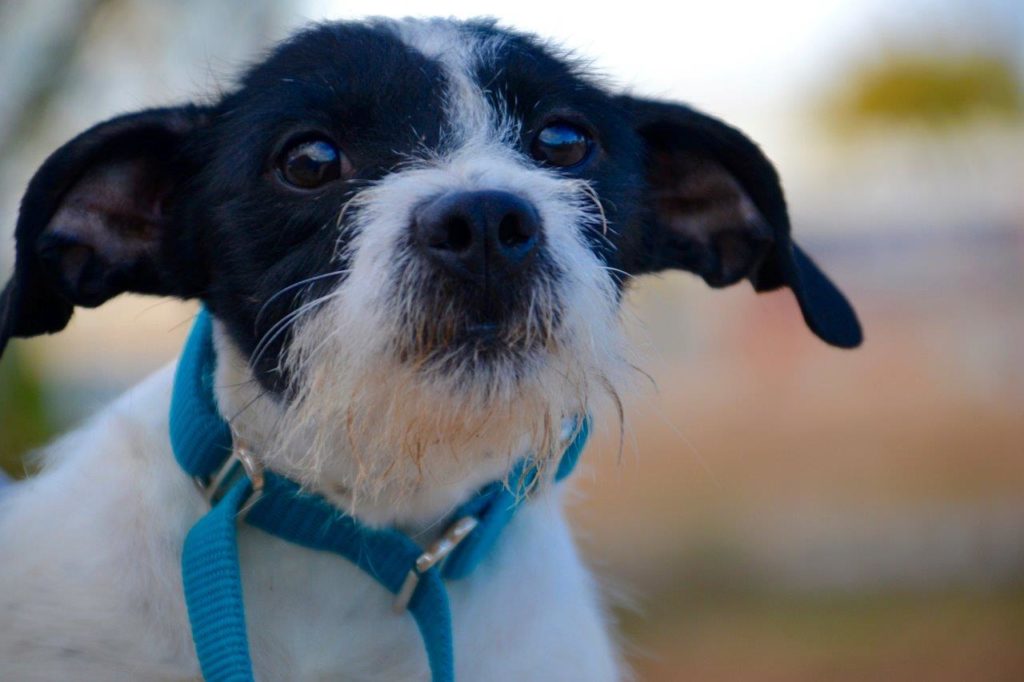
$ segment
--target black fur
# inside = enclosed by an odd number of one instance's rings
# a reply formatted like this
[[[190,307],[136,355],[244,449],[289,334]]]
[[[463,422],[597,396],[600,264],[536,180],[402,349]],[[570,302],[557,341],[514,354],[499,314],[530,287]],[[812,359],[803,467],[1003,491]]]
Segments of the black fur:
[[[322,24],[301,32],[246,73],[233,91],[211,105],[152,110],[113,119],[80,135],[50,157],[29,184],[18,221],[15,270],[0,299],[0,353],[9,338],[62,330],[77,305],[93,307],[124,291],[200,299],[226,326],[266,388],[281,392],[285,384],[276,369],[287,333],[262,348],[260,341],[303,301],[336,288],[348,264],[334,259],[339,233],[334,226],[341,206],[361,188],[448,141],[443,101],[447,78],[441,65],[405,45],[381,24]],[[528,156],[532,137],[552,119],[568,120],[590,132],[598,148],[589,162],[563,172],[589,179],[598,192],[611,228],[607,237],[591,230],[592,247],[625,285],[625,277],[675,268],[693,271],[715,287],[748,278],[759,292],[787,286],[794,290],[809,326],[828,343],[851,348],[862,340],[855,314],[840,293],[792,242],[785,202],[776,171],[756,146],[737,130],[684,106],[614,95],[593,84],[579,65],[530,36],[504,31],[489,22],[464,25],[467,36],[505,35],[505,40],[495,63],[481,66],[475,76],[490,98],[521,121],[520,150]],[[314,193],[299,193],[282,185],[275,176],[274,157],[293,134],[316,130],[336,141],[355,165],[356,177]],[[107,199],[82,214],[67,205],[91,196],[95,185]],[[291,293],[274,296],[284,288],[321,276]]]

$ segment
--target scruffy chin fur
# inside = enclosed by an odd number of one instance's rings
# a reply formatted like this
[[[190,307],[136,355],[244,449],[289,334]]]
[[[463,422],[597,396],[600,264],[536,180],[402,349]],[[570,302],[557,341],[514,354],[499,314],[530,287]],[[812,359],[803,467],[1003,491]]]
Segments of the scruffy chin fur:
[[[378,20],[314,25],[274,48],[217,101],[129,113],[96,125],[55,151],[30,181],[18,215],[15,271],[0,296],[0,353],[10,339],[61,331],[77,307],[95,307],[125,291],[200,300],[214,318],[217,404],[235,435],[264,465],[299,482],[370,525],[399,527],[426,543],[445,526],[453,509],[528,455],[540,466],[539,482],[480,571],[450,585],[458,676],[461,680],[612,680],[622,675],[595,590],[573,547],[549,473],[574,425],[586,414],[622,427],[621,395],[634,375],[618,315],[625,287],[638,276],[673,269],[694,273],[716,288],[747,280],[757,292],[790,288],[810,329],[829,344],[852,348],[862,340],[856,316],[840,292],[793,241],[779,176],[759,148],[738,130],[684,105],[612,93],[576,60],[538,39],[486,21]],[[46,452],[44,473],[0,496],[0,668],[16,679],[190,679],[198,672],[184,614],[178,562],[185,533],[207,506],[174,460],[166,430],[171,376],[165,369]],[[246,606],[257,679],[425,679],[426,669],[411,623],[390,613],[386,594],[365,575],[336,558],[285,544],[242,524],[239,531]]]

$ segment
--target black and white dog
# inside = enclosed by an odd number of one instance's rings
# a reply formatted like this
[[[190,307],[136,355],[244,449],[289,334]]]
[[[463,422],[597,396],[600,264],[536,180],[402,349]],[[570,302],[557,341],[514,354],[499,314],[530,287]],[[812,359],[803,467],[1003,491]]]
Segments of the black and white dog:
[[[620,332],[619,305],[631,278],[674,268],[696,273],[714,288],[749,280],[757,291],[791,288],[812,331],[834,346],[853,347],[862,338],[855,315],[840,293],[791,240],[786,205],[776,172],[755,144],[734,128],[685,106],[609,93],[579,64],[534,38],[482,21],[383,21],[314,25],[278,47],[217,102],[131,113],[99,124],[55,151],[29,183],[16,229],[16,268],[0,299],[0,341],[61,331],[77,306],[94,307],[125,291],[200,300],[214,318],[218,409],[268,469],[294,480],[372,527],[396,527],[429,544],[454,507],[529,451],[541,462],[558,454],[562,422],[615,402],[632,366]],[[43,450],[44,472],[0,497],[0,669],[9,680],[191,680],[200,676],[183,600],[180,565],[183,537],[208,506],[171,455],[167,423],[173,367],[152,376],[83,426]],[[577,557],[560,505],[559,485],[538,486],[478,572],[450,585],[458,680],[613,680],[624,676],[593,582]],[[258,680],[422,680],[429,676],[414,624],[391,611],[391,595],[339,557],[290,545],[242,523],[239,534],[250,642]]]

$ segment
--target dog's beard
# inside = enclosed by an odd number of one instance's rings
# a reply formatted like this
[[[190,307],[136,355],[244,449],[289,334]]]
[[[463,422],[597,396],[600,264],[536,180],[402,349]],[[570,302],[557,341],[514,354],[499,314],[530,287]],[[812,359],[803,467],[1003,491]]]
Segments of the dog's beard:
[[[396,277],[397,289],[375,292],[370,288],[341,289],[333,300],[298,324],[283,362],[293,388],[264,453],[267,465],[358,512],[360,504],[385,502],[396,511],[421,492],[502,477],[519,458],[530,455],[542,468],[561,453],[563,422],[592,412],[604,396],[618,409],[619,386],[626,374],[615,295],[604,273],[595,268],[591,282],[576,276],[563,283],[564,299],[553,285],[535,291],[521,314],[482,349],[471,337],[460,343],[461,325],[424,302],[408,278]]]

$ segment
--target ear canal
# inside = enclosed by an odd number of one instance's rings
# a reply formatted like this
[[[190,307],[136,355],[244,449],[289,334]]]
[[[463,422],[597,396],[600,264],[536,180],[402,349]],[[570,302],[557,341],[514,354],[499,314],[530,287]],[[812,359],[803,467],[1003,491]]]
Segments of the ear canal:
[[[649,218],[649,255],[645,272],[674,268],[694,272],[714,287],[724,287],[747,278],[759,293],[787,286],[793,290],[809,328],[825,342],[845,349],[861,344],[862,332],[854,310],[838,289],[791,239],[789,219],[782,187],[774,167],[753,141],[732,126],[678,104],[625,97],[622,101],[646,147]]]
[[[665,249],[659,253],[666,266],[685,269],[699,275],[711,286],[717,288],[731,285],[754,274],[775,242],[776,236],[765,218],[733,176],[718,163],[701,152],[685,153],[675,150],[671,152],[657,152],[652,155],[653,204],[662,225]]]
[[[186,138],[209,119],[206,111],[197,107],[149,110],[112,119],[79,135],[51,155],[32,178],[22,202],[16,231],[16,256],[14,273],[0,296],[0,353],[10,337],[24,337],[60,331],[67,325],[75,306],[94,307],[125,291],[159,294],[176,293],[161,272],[166,200],[191,170],[180,151]]]
[[[36,243],[36,254],[44,270],[51,274],[56,288],[69,300],[86,307],[95,307],[123,291],[160,292],[156,264],[160,243],[160,227],[163,222],[161,203],[171,181],[149,167],[149,159],[110,160],[79,178],[61,200],[59,206]]]

